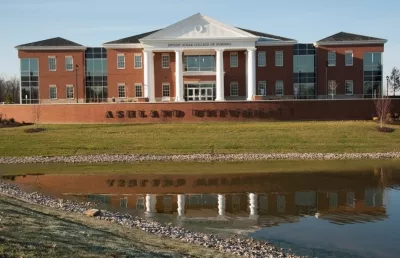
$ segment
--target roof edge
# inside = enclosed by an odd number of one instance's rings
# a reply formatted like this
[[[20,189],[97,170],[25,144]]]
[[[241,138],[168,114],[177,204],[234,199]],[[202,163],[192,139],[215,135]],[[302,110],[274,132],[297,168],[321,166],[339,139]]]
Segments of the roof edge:
[[[298,41],[297,40],[283,41],[278,40],[276,41],[270,41],[260,42],[256,42],[256,46],[276,46],[289,45],[293,45],[298,43]]]
[[[314,42],[314,46],[321,46],[338,45],[364,45],[381,44],[385,44],[389,40],[383,39],[379,40],[364,40],[346,41],[320,41]]]
[[[85,50],[88,48],[85,46],[16,46],[15,48],[18,50]]]

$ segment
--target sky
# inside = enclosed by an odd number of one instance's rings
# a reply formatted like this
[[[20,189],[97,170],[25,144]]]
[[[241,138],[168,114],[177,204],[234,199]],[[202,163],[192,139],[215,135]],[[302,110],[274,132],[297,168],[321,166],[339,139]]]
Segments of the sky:
[[[392,0],[339,0],[331,1],[311,0],[299,1],[285,0],[277,1],[255,0],[151,0],[145,1],[123,0],[116,1],[90,0],[0,0],[0,76],[14,76],[19,74],[19,62],[15,46],[22,44],[55,37],[62,37],[87,46],[101,46],[102,43],[165,27],[192,15],[196,13],[201,13],[221,22],[244,28],[295,39],[301,43],[311,43],[341,31],[388,39],[383,57],[385,79],[394,66],[400,67],[400,33],[398,33],[400,1]]]

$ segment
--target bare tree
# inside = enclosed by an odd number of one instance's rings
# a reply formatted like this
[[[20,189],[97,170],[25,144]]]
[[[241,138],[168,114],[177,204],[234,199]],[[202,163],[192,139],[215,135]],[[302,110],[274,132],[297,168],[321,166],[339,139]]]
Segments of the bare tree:
[[[12,77],[8,78],[4,77],[0,77],[0,102],[11,103],[19,103],[20,101],[20,80],[16,77]]]
[[[400,89],[400,72],[398,68],[397,67],[393,67],[391,73],[389,77],[389,85],[386,87],[389,87],[393,92],[393,96],[395,96],[396,91]]]
[[[391,106],[391,99],[387,96],[382,96],[382,97],[375,100],[374,101],[376,112],[380,122],[380,128],[384,128],[383,127],[386,121],[386,117],[389,112],[390,114]]]
[[[33,122],[36,130],[39,127],[41,115],[41,109],[40,104],[35,104],[33,107],[33,113],[32,111],[33,118]]]
[[[335,81],[329,81],[329,86],[328,84],[329,89],[329,93],[330,93],[332,100],[334,97],[335,94],[336,96],[336,89],[338,88],[339,84]]]

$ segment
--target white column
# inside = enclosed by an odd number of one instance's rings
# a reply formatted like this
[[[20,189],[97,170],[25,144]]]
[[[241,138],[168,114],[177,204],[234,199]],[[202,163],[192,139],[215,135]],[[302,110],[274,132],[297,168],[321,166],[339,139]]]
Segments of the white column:
[[[149,216],[153,216],[156,212],[156,201],[157,203],[156,195],[154,194],[146,194],[146,215]]]
[[[153,54],[152,50],[144,50],[143,53],[144,53],[143,58],[144,70],[143,68],[144,76],[144,97],[149,99],[149,102],[153,102],[155,101],[154,94],[154,83],[152,82],[153,78],[153,74],[152,74],[154,70],[153,63]]]
[[[254,218],[258,216],[258,195],[254,193],[250,193],[249,196],[249,202],[250,214],[250,218]]]
[[[255,58],[256,48],[251,48],[247,49],[247,100],[253,100],[253,96],[255,95],[256,83],[256,75]]]
[[[175,101],[179,102],[184,101],[183,94],[183,83],[182,64],[182,50],[175,50],[176,57],[175,60],[175,75],[176,91],[175,89],[176,94]]]
[[[222,49],[217,49],[216,52],[216,101],[225,101],[224,92],[224,73],[223,54],[224,50]]]
[[[185,212],[185,195],[183,194],[178,194],[177,197],[177,201],[178,207],[177,212],[178,210],[178,217],[183,217]]]
[[[225,195],[223,194],[218,194],[218,210],[219,216],[225,216],[225,208],[226,204],[225,199]]]

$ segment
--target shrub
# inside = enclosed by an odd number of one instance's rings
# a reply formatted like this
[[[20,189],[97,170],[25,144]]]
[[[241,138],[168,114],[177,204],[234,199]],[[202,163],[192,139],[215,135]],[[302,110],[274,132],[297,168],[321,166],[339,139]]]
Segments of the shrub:
[[[14,118],[10,118],[9,121],[12,125],[13,124],[15,123],[15,119]]]

